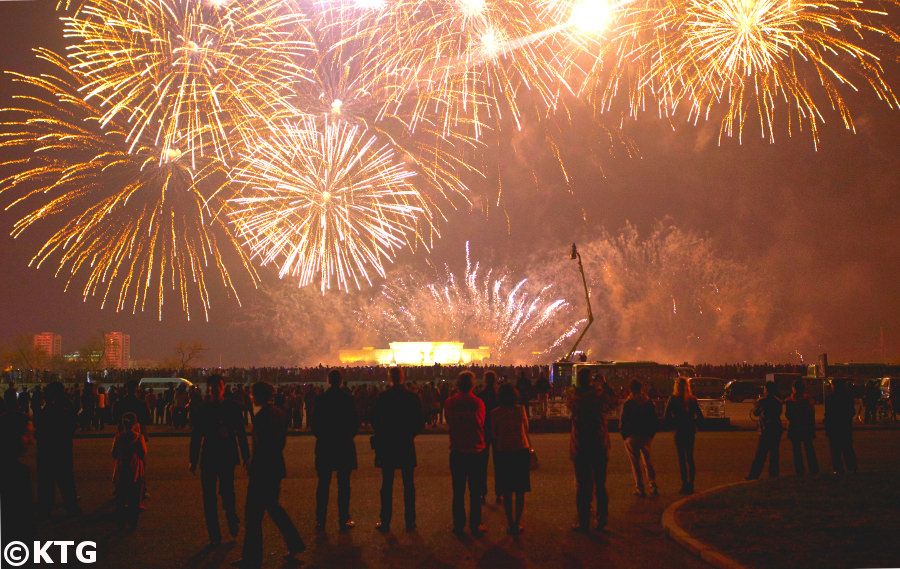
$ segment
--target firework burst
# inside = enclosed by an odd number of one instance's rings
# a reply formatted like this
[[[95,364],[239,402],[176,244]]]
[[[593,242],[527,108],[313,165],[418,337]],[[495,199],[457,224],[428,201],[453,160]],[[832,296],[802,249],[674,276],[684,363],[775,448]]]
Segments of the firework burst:
[[[371,285],[371,272],[384,276],[384,263],[392,260],[397,250],[414,242],[420,225],[430,223],[430,209],[413,184],[415,175],[389,145],[381,144],[361,127],[341,121],[322,122],[313,117],[304,117],[295,122],[285,121],[275,126],[251,146],[231,175],[241,194],[231,200],[234,210],[232,214],[237,233],[261,264],[277,263],[280,276],[298,277],[301,287],[317,281],[323,291],[334,286],[340,289],[361,288],[363,280]]]
[[[411,124],[414,129],[419,119],[427,117],[445,132],[470,128],[473,137],[480,138],[485,127],[497,127],[506,118],[518,127],[524,104],[544,114],[556,107],[561,93],[569,90],[562,72],[567,68],[566,59],[571,53],[570,46],[556,34],[548,32],[555,24],[547,18],[541,19],[536,5],[518,0],[404,0],[388,4],[374,19],[375,35],[383,38],[381,63],[383,72],[395,85],[385,106],[392,113],[409,112],[413,118]]]
[[[31,261],[36,267],[55,259],[58,263],[57,276],[67,272],[67,289],[84,276],[83,297],[101,296],[103,305],[115,303],[116,310],[142,311],[154,307],[162,319],[164,300],[174,293],[189,320],[197,297],[206,317],[210,306],[209,285],[219,280],[228,294],[237,297],[227,259],[236,259],[235,267],[255,281],[256,275],[214,209],[223,205],[203,194],[202,188],[208,179],[223,175],[217,164],[211,161],[198,171],[174,143],[166,148],[128,140],[127,129],[113,119],[102,122],[100,109],[82,99],[78,78],[67,74],[62,59],[46,51],[38,55],[55,68],[55,73],[36,76],[16,76],[16,82],[35,91],[35,96],[17,96],[28,103],[22,109],[6,109],[0,144],[11,156],[24,156],[4,163],[18,172],[0,181],[0,193],[14,206],[34,208],[14,225],[13,236],[47,223],[57,223],[57,228]]]
[[[393,284],[384,285],[382,293],[364,313],[364,321],[377,332],[391,339],[420,340],[457,340],[478,346],[489,346],[493,361],[526,361],[545,356],[559,348],[562,342],[576,332],[585,321],[572,322],[568,314],[570,306],[564,299],[551,299],[551,286],[535,287],[526,279],[516,280],[507,272],[497,269],[483,269],[479,263],[471,263],[467,245],[467,260],[465,273],[460,278],[446,267],[442,276],[432,280],[402,276]]]
[[[161,157],[180,144],[193,162],[202,156],[230,157],[236,136],[231,129],[241,127],[242,117],[269,116],[276,112],[291,84],[303,75],[295,60],[310,48],[305,35],[306,17],[286,9],[280,0],[252,0],[237,2],[206,0],[85,0],[72,17],[63,18],[66,36],[77,41],[70,49],[71,70],[83,79],[82,96],[102,108],[101,122],[104,126],[116,117],[130,125],[126,131],[130,152],[148,140],[161,150]]]
[[[865,8],[858,0],[688,0],[675,19],[676,39],[670,42],[657,60],[654,74],[670,78],[677,77],[682,86],[678,98],[688,101],[696,118],[712,115],[715,105],[724,104],[726,108],[722,123],[722,134],[741,138],[746,121],[754,115],[758,116],[762,135],[774,141],[777,106],[787,104],[787,131],[806,128],[817,142],[817,126],[825,121],[825,113],[829,108],[836,111],[847,129],[853,129],[852,114],[845,100],[846,94],[866,88],[893,108],[898,106],[898,100],[886,80],[882,65],[882,55],[897,47],[900,38],[886,26],[886,12]]]

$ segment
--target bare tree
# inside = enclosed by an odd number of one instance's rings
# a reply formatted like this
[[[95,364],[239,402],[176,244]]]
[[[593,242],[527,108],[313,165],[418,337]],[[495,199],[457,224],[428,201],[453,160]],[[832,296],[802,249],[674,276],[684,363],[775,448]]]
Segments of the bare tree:
[[[197,362],[202,359],[203,353],[207,349],[202,343],[197,341],[189,342],[182,340],[176,344],[177,361],[179,365],[179,375],[182,375],[189,368],[192,361]]]

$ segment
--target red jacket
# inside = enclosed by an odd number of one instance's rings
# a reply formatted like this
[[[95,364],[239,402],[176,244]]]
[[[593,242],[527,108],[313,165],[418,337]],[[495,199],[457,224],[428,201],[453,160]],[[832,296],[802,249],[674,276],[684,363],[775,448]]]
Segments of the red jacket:
[[[445,416],[449,426],[450,444],[450,450],[454,451],[470,453],[480,452],[486,448],[484,435],[485,407],[484,402],[471,392],[467,393],[458,392],[445,401]]]

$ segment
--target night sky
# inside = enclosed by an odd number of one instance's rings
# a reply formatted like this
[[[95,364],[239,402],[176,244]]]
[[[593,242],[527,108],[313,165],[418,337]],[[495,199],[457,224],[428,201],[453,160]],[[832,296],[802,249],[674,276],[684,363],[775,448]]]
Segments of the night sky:
[[[591,124],[565,136],[562,148],[572,183],[566,185],[556,169],[544,166],[546,148],[532,144],[509,145],[496,153],[495,177],[476,192],[473,207],[450,212],[432,252],[401,253],[397,263],[414,271],[430,262],[461,264],[466,240],[480,256],[528,276],[541,270],[535,252],[548,256],[547,266],[567,257],[569,244],[593,240],[602,230],[615,235],[628,221],[645,233],[662,219],[684,231],[708,237],[723,258],[742,260],[765,268],[768,276],[764,296],[774,298],[784,326],[803,327],[795,343],[761,351],[749,344],[743,359],[799,362],[795,349],[809,360],[826,351],[831,361],[900,360],[900,205],[898,188],[900,115],[868,94],[850,99],[857,133],[847,132],[833,114],[822,128],[817,152],[806,132],[791,138],[779,128],[774,145],[760,139],[756,125],[748,125],[742,145],[730,138],[718,145],[718,122],[691,124],[654,119],[649,112],[635,121],[626,120],[626,132],[637,148],[636,154],[592,144]],[[167,312],[159,323],[155,311],[136,315],[100,308],[97,300],[82,301],[79,291],[64,292],[64,280],[54,278],[52,266],[37,270],[26,266],[38,242],[37,231],[14,240],[7,235],[17,215],[0,211],[0,258],[4,274],[0,304],[0,342],[22,333],[61,332],[64,352],[79,349],[90,336],[117,329],[131,334],[132,358],[157,361],[172,356],[178,340],[200,341],[209,348],[203,363],[214,365],[292,364],[306,360],[299,347],[296,360],[267,360],[266,335],[247,321],[258,293],[245,283],[238,283],[244,309],[214,292],[209,323],[200,318],[187,322],[177,310]],[[51,0],[28,2],[0,1],[0,46],[4,70],[29,71],[33,47],[61,48],[64,44]],[[587,345],[598,358],[634,356],[630,354],[607,354],[588,337]],[[5,77],[0,84],[3,106],[9,104],[10,82]],[[504,186],[502,204],[496,208],[496,170]],[[895,87],[900,76],[895,63],[886,62]],[[278,280],[270,269],[260,269],[264,284]],[[577,305],[581,291],[561,291]],[[717,361],[715,354],[704,354],[706,360]],[[528,170],[537,163],[536,179]],[[575,272],[574,263],[561,266]]]

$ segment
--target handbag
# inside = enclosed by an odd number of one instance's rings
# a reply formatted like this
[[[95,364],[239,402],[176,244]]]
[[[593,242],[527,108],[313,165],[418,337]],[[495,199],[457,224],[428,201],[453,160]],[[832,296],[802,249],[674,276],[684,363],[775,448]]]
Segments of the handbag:
[[[539,460],[536,452],[533,447],[529,447],[529,470],[532,471],[537,470],[539,466]]]
[[[537,455],[530,441],[530,436],[526,431],[526,439],[528,443],[529,465],[529,470],[532,471],[537,470],[539,466],[539,460]]]

